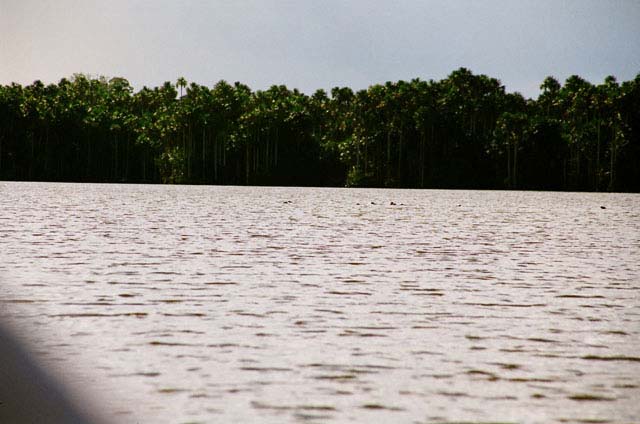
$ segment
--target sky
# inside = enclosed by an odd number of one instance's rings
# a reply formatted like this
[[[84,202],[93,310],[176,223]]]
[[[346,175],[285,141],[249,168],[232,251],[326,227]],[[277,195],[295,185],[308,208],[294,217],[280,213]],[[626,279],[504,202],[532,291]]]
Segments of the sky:
[[[126,77],[136,89],[186,77],[188,81],[210,86],[222,79],[232,82],[240,81],[255,89],[265,89],[274,84],[283,84],[310,94],[320,88],[327,90],[335,86],[348,86],[357,90],[378,83],[416,78],[440,80],[459,67],[500,79],[509,92],[518,91],[528,97],[538,97],[540,84],[546,76],[553,76],[562,82],[574,73],[594,83],[601,83],[607,75],[614,75],[621,81],[632,79],[640,72],[640,0],[227,0],[0,0],[0,85],[15,82],[26,85],[38,79],[46,83],[56,82],[75,73]]]

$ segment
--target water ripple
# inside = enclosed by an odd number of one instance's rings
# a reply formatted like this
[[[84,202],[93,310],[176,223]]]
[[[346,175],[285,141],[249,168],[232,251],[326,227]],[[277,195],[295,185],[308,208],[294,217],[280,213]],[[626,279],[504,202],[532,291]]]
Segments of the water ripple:
[[[69,384],[94,390],[116,422],[349,422],[486,423],[490,422],[628,424],[640,417],[640,305],[637,294],[640,287],[640,196],[622,194],[414,190],[332,189],[12,183],[0,182],[0,271],[3,275],[0,314],[25,330],[45,365]],[[605,203],[608,214],[592,213]]]

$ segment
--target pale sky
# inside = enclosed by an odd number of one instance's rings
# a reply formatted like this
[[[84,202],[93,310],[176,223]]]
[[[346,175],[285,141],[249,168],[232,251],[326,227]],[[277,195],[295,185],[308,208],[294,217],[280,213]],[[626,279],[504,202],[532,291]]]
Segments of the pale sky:
[[[575,73],[594,83],[599,83],[609,74],[621,80],[633,79],[640,71],[640,0],[486,0],[482,1],[448,0],[183,0],[0,0],[0,85],[16,81],[26,85],[37,79],[50,83],[79,72],[97,75],[126,77],[138,90],[144,85],[155,86],[184,76],[187,80],[210,86],[221,79],[246,83],[253,89],[264,89],[274,84],[283,84],[310,94],[317,89],[344,86],[360,89],[376,83],[416,78],[440,80],[461,66],[500,79],[509,91],[518,91],[529,97],[537,97],[539,84],[549,74],[562,81]]]

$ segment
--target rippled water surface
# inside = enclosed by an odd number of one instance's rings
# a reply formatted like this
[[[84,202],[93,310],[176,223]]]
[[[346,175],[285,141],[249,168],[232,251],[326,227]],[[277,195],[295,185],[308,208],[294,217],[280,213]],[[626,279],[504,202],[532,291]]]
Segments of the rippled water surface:
[[[0,262],[2,314],[23,330],[44,361],[64,381],[101,399],[101,405],[116,422],[172,423],[189,422],[369,422],[434,423],[439,422],[640,423],[640,195],[522,192],[439,191],[17,183],[0,183]]]

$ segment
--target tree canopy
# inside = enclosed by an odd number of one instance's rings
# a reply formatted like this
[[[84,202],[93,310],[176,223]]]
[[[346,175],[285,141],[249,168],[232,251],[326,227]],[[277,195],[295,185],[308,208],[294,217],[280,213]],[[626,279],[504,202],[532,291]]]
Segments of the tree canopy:
[[[267,185],[361,186],[372,187],[577,190],[590,191],[640,191],[640,74],[633,80],[620,83],[610,75],[599,86],[573,75],[562,84],[551,76],[542,81],[540,96],[535,100],[505,91],[499,80],[460,68],[441,81],[410,80],[377,84],[356,92],[346,87],[334,87],[330,93],[320,90],[308,95],[282,85],[256,91],[243,84],[220,81],[211,88],[181,79],[136,92],[126,79],[76,75],[52,85],[36,81],[27,86],[15,84],[0,86],[0,179],[11,180]]]

